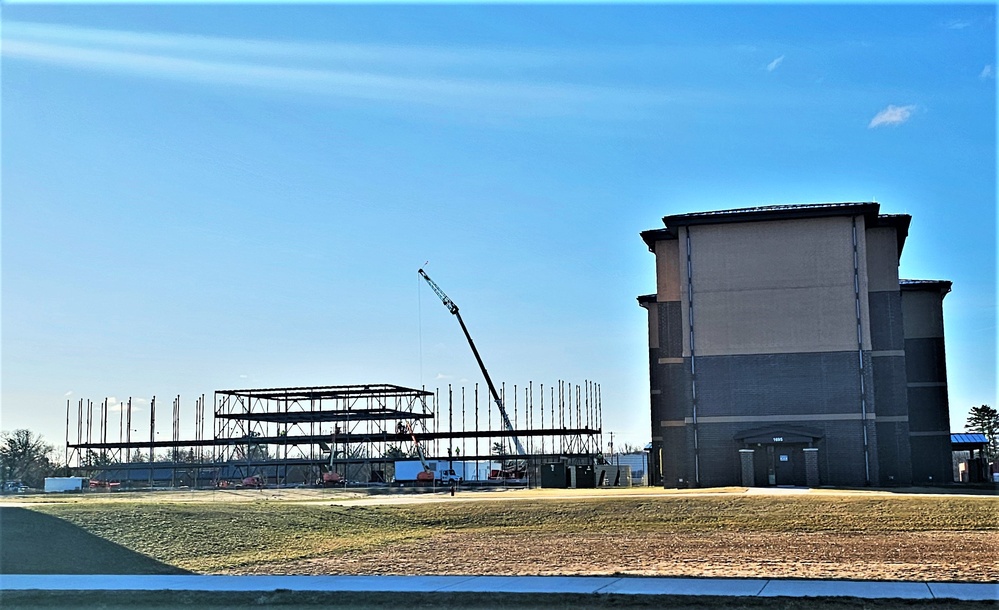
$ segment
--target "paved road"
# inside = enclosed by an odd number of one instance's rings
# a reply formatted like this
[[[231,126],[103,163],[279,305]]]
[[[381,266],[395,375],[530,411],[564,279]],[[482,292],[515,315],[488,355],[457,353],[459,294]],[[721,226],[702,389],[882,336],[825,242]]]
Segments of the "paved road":
[[[646,595],[700,595],[746,597],[849,597],[871,599],[924,599],[999,600],[999,584],[806,580],[632,577],[494,576],[235,576],[213,575],[30,575],[0,574],[0,590],[96,591],[100,590],[273,591],[278,590],[336,592],[400,592],[559,593]]]

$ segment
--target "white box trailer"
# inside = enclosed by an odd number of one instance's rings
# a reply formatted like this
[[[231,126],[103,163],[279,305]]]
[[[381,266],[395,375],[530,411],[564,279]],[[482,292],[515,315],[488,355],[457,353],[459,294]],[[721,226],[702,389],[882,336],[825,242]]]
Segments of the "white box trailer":
[[[65,492],[82,491],[85,485],[89,488],[89,480],[83,477],[46,477],[44,480],[44,490],[46,493],[55,492]]]
[[[414,482],[418,480],[418,475],[425,470],[422,464],[419,460],[401,460],[395,462],[395,482]],[[456,468],[454,472],[450,472],[449,460],[428,460],[427,465],[434,474],[434,481],[447,483],[456,478],[463,478],[462,471]]]
[[[399,460],[395,462],[395,482],[402,482],[416,481],[419,473],[423,472],[424,470],[421,462],[417,460]]]

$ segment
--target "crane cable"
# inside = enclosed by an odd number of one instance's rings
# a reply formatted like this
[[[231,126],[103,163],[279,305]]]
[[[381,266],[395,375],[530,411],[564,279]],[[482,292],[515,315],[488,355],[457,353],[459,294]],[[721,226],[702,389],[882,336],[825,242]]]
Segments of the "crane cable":
[[[423,352],[422,329],[422,283],[421,278],[417,275],[417,293],[418,315],[418,342],[419,382],[419,387],[423,389],[423,381],[424,377],[423,372]]]

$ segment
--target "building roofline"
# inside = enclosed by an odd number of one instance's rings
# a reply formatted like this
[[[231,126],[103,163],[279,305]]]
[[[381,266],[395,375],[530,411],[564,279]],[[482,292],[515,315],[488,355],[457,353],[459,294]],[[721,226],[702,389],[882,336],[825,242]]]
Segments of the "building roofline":
[[[905,214],[882,214],[872,221],[869,226],[882,227],[891,227],[896,230],[897,248],[898,257],[901,258],[905,242],[908,236],[909,228],[911,221],[911,215]]]
[[[952,282],[948,280],[928,280],[906,279],[899,279],[900,290],[905,291],[936,291],[940,293],[942,297],[949,293],[952,288]]]
[[[637,299],[640,306],[644,306],[650,304],[655,303],[657,299],[657,294],[647,294],[645,295],[640,295]]]
[[[643,231],[639,234],[647,245],[650,252],[654,252],[655,242],[662,240],[676,239],[677,235],[676,231],[668,228],[662,228]]]
[[[839,203],[795,204],[762,206],[672,215],[662,217],[665,228],[648,230],[640,233],[650,251],[654,251],[654,244],[658,241],[678,238],[678,227],[696,225],[797,219],[842,216],[864,215],[868,227],[891,227],[896,229],[898,257],[901,256],[911,221],[911,216],[906,214],[879,214],[880,204],[876,202],[843,202]]]
[[[692,225],[774,220],[852,215],[864,215],[873,220],[877,219],[880,207],[877,202],[842,202],[840,203],[796,204],[762,206],[672,215],[664,216],[662,220],[667,228]]]

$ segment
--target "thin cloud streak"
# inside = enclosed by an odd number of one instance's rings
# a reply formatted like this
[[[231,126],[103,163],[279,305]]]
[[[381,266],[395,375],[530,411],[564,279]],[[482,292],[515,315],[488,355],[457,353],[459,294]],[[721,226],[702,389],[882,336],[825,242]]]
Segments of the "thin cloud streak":
[[[58,65],[212,85],[232,85],[365,101],[412,103],[480,111],[486,109],[522,116],[567,116],[571,115],[627,113],[643,107],[659,106],[676,100],[676,96],[654,91],[574,85],[432,77],[395,76],[370,72],[277,66],[240,62],[207,60],[12,40],[8,40],[1,46],[4,58],[38,61]]]
[[[957,19],[948,22],[944,25],[948,29],[957,30],[964,29],[972,25],[969,21]]]
[[[768,72],[772,72],[776,70],[780,66],[786,56],[781,55],[769,63],[766,68]]]
[[[902,124],[908,121],[916,107],[915,105],[898,106],[890,105],[875,115],[868,125],[871,129],[883,126],[894,126]]]
[[[434,67],[476,66],[519,67],[545,66],[568,60],[563,54],[542,50],[518,51],[484,48],[441,49],[430,47],[334,43],[308,43],[252,39],[225,38],[184,34],[170,34],[99,29],[16,21],[3,24],[3,37],[29,42],[130,51],[156,51],[185,56],[192,54],[202,58],[205,54],[225,57],[260,58],[275,60],[289,60],[346,61],[352,64],[369,63],[403,66]]]

